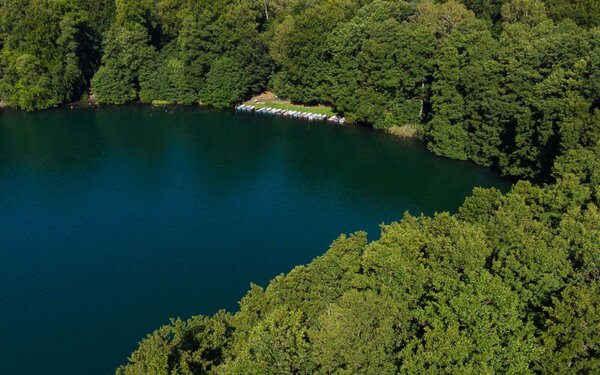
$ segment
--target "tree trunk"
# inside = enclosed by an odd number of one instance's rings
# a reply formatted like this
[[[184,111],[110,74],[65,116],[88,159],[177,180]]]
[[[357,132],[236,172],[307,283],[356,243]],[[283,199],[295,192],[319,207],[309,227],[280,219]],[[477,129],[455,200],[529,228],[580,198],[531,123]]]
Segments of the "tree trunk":
[[[424,105],[424,99],[425,95],[424,91],[425,87],[425,83],[423,81],[421,88],[422,86],[422,96],[420,102],[420,117],[421,121],[423,119]]]
[[[268,8],[268,0],[264,0],[264,10],[267,23],[269,21]]]

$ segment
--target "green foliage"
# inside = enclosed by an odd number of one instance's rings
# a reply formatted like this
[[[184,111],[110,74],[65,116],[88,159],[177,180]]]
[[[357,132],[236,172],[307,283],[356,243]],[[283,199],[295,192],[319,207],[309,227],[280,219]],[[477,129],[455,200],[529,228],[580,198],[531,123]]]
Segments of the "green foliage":
[[[487,116],[494,118],[499,115],[497,104],[500,89],[498,81],[499,69],[491,57],[498,46],[486,24],[478,20],[467,20],[454,28],[453,32],[440,41],[435,58],[436,66],[431,87],[431,118],[425,129],[429,148],[438,154],[464,160],[469,158],[487,166],[492,165],[493,157],[498,155],[500,144],[500,130],[488,121]],[[470,131],[477,136],[471,138]]]
[[[595,0],[571,0],[567,1],[561,0],[544,0],[549,16],[556,21],[560,21],[566,19],[572,19],[579,25],[585,27],[595,27],[600,26],[600,3]]]
[[[552,165],[557,157],[572,149],[593,147],[598,142],[597,115],[593,115],[598,91],[590,86],[588,77],[595,74],[595,31],[588,32],[567,21],[556,25],[519,8],[528,2],[515,1],[506,4],[504,11],[514,15],[514,23],[503,23],[504,29],[497,40],[483,25],[469,21],[456,28],[451,35],[443,39],[438,50],[437,67],[431,87],[431,118],[425,128],[425,137],[430,148],[438,154],[463,159],[471,159],[482,165],[497,167],[505,175],[543,180],[549,177]]]
[[[274,90],[280,95],[293,101],[311,104],[331,102],[331,69],[327,36],[337,25],[352,18],[361,5],[361,1],[345,0],[333,0],[324,2],[306,2],[298,1],[298,6],[292,8],[292,12],[288,15],[275,26],[270,44],[271,54],[277,66],[278,70],[273,79]]]
[[[554,184],[543,187],[519,181],[506,196],[495,190],[477,189],[456,215],[439,214],[431,218],[406,215],[401,222],[383,226],[380,239],[368,244],[365,232],[338,238],[325,255],[274,279],[266,289],[253,286],[236,313],[177,320],[148,336],[117,373],[121,375],[153,374],[324,373],[350,374],[429,373],[597,373],[599,337],[600,216],[598,208],[600,187],[600,3],[593,0],[462,0],[436,1],[348,0],[113,0],[4,0],[0,2],[0,103],[29,110],[48,108],[80,97],[90,85],[96,103],[163,102],[227,107],[267,88],[297,103],[328,104],[352,121],[378,128],[417,124],[429,149],[440,155],[467,160],[496,169],[507,176]]]
[[[75,99],[82,93],[97,64],[98,54],[92,49],[96,41],[95,31],[91,29],[88,15],[80,9],[76,0],[19,0],[0,2],[0,46],[1,50],[0,77],[0,100],[7,104],[28,110],[45,109]]]
[[[579,181],[596,185],[600,185],[600,145],[598,145],[593,149],[583,149],[585,148],[572,149],[568,151],[563,155],[557,159],[553,169],[553,173],[555,177],[560,178],[569,174],[576,175]]]
[[[223,357],[223,352],[228,346],[227,339],[231,336],[230,315],[221,312],[210,318],[199,316],[186,321],[178,319],[172,320],[170,325],[162,327],[146,337],[141,343],[139,348],[129,357],[129,365],[118,368],[115,374],[122,375],[165,375],[176,374],[189,375],[209,372],[216,366],[222,363]]]
[[[107,33],[101,67],[92,80],[92,90],[98,103],[110,103],[121,104],[137,98],[137,91],[141,85],[141,73],[149,67],[157,55],[155,48],[150,44],[151,40],[150,31],[143,23],[136,23],[117,12],[117,19],[123,20],[123,24],[115,23]],[[118,6],[118,12],[123,10]],[[131,19],[138,19],[136,16]]]
[[[352,0],[217,0],[123,0],[92,2],[85,0],[7,0],[0,3],[0,102],[30,110],[52,107],[81,96],[90,84],[92,97],[99,104],[134,102],[199,103],[224,109],[266,89],[297,104],[325,104],[351,121],[385,129],[407,126],[420,129],[418,134],[435,154],[474,162],[500,171],[504,176],[550,182],[555,161],[572,150],[590,150],[600,142],[600,31],[596,26],[596,3],[583,0],[568,2],[529,0],[450,0],[446,1]]]
[[[434,39],[427,28],[403,22],[410,14],[410,10],[406,4],[383,1],[376,1],[359,11],[355,18],[336,29],[330,37],[330,42],[332,53],[332,97],[337,109],[344,113],[349,121],[366,123],[370,123],[376,128],[385,128],[420,123],[426,93],[424,89],[425,83],[432,71],[431,57],[434,51]]]
[[[319,323],[311,337],[315,345],[314,356],[317,362],[321,373],[356,374],[360,373],[371,374],[394,374],[396,369],[392,360],[395,341],[394,326],[396,316],[394,304],[388,299],[383,299],[372,291],[359,291],[355,289],[350,289],[334,304],[328,307],[328,314],[321,317]]]
[[[451,34],[455,28],[464,23],[475,18],[475,15],[456,0],[450,0],[440,3],[436,3],[432,0],[425,0],[419,2],[416,9],[416,21],[426,26],[439,38],[443,38]]]
[[[532,27],[546,20],[546,12],[544,3],[538,0],[509,0],[501,7],[501,14],[504,21],[510,23],[514,23],[518,22],[527,26]]]
[[[508,1],[506,0],[461,0],[460,2],[466,6],[469,10],[473,11],[478,18],[488,21],[494,22],[498,22],[501,17],[501,9],[503,5]]]
[[[285,309],[276,309],[255,326],[251,331],[244,345],[236,358],[225,365],[221,371],[226,374],[312,374],[309,354],[310,344],[308,340],[308,333],[303,314],[298,311],[289,311]]]
[[[566,19],[570,19],[574,21],[580,26],[590,28],[600,26],[600,3],[595,0],[549,0],[525,1],[503,0],[460,0],[464,5],[475,13],[477,17],[497,23],[502,20],[502,8],[509,3],[528,3],[539,10],[543,6],[547,15],[552,19],[558,22]]]
[[[307,266],[299,266],[287,275],[277,276],[266,289],[255,286],[240,303],[240,310],[226,321],[230,330],[222,339],[222,350],[211,368],[192,373],[236,374],[314,374],[477,373],[596,373],[599,368],[597,353],[600,337],[598,278],[600,266],[600,219],[597,184],[581,183],[571,171],[580,171],[569,163],[579,161],[564,158],[556,165],[557,184],[540,187],[521,181],[505,196],[496,190],[477,189],[456,215],[438,214],[431,218],[406,215],[402,221],[382,226],[381,238],[368,244],[365,233],[341,237],[332,244],[330,250]],[[133,356],[119,374],[139,374],[162,362],[165,340],[145,339],[136,353],[157,353],[147,357]],[[175,330],[182,322],[176,321],[172,326],[163,328],[149,337],[160,335],[163,330]],[[215,340],[196,342],[199,349],[214,344]],[[208,318],[191,318],[190,325],[199,320],[208,325],[213,322]],[[177,345],[166,340],[167,347],[179,350]],[[194,357],[195,349],[187,353]]]
[[[190,104],[194,102],[197,96],[185,73],[185,68],[182,62],[178,59],[170,58],[169,54],[165,54],[162,60],[149,62],[140,72],[140,89],[139,93],[140,101],[147,103],[151,103],[154,101],[165,101],[173,103],[186,104]]]
[[[109,82],[113,76],[100,71],[100,76],[94,79],[92,89],[99,103],[121,103],[139,98],[143,102],[163,101],[185,104],[200,102],[218,107],[226,107],[233,103],[244,99],[247,95],[265,89],[270,71],[270,60],[260,34],[262,14],[255,2],[240,2],[231,0],[186,2],[164,0],[159,2],[149,1],[117,1],[115,19],[105,39],[103,66],[110,72],[117,70],[121,72],[118,83]],[[122,90],[124,81],[128,81],[127,90]],[[129,95],[133,86],[134,95]]]
[[[91,82],[95,95],[95,99],[98,104],[107,104],[111,103],[118,104],[122,104],[134,100],[136,96],[135,86],[128,76],[123,71],[119,70],[115,67],[109,66],[103,66],[97,72]]]
[[[88,18],[93,29],[100,33],[102,33],[108,30],[115,15],[115,0],[78,0],[81,7],[89,17]]]
[[[246,76],[246,72],[241,65],[231,58],[224,57],[214,61],[206,78],[206,82],[201,94],[201,104],[213,106],[219,108],[225,108],[243,99],[247,92],[250,79]]]
[[[547,318],[544,322],[545,331],[542,337],[543,342],[548,350],[542,359],[538,364],[540,372],[559,374],[584,373],[597,373],[600,369],[600,361],[597,355],[597,350],[600,345],[600,301],[598,297],[600,290],[597,279],[589,285],[568,286],[559,296],[553,297],[552,305],[547,308]]]

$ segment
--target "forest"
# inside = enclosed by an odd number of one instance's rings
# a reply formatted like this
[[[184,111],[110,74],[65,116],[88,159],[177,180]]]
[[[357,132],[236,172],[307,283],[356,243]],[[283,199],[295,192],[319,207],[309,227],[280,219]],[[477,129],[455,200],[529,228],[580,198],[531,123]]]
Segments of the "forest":
[[[204,105],[225,108],[267,89],[296,103],[328,104],[350,121],[382,129],[409,127],[438,155],[474,162],[495,169],[507,177],[548,183],[555,159],[569,150],[592,147],[599,139],[600,77],[600,3],[595,0],[462,0],[436,1],[331,0],[1,0],[0,5],[0,104],[30,110],[44,109],[91,96],[98,104],[120,104],[133,101]]]
[[[351,123],[387,130],[409,126],[434,154],[474,162],[495,170],[516,183],[507,195],[493,189],[477,189],[456,214],[441,213],[432,217],[405,215],[401,221],[382,226],[379,238],[369,242],[364,232],[339,237],[324,255],[273,280],[265,289],[254,285],[240,303],[240,311],[173,321],[146,337],[117,374],[254,374],[529,373],[600,374],[600,27],[600,0],[410,0],[0,0],[0,106],[34,111],[88,98],[100,105],[129,103],[166,103],[227,108],[266,90],[295,103],[329,105]]]
[[[240,303],[240,310],[234,314],[222,311],[210,317],[199,316],[186,320],[176,319],[147,336],[116,375],[169,374],[579,374],[597,374],[600,370],[600,248],[600,195],[598,158],[600,153],[595,153],[596,167],[576,171],[567,166],[570,156],[560,160],[555,169],[558,183],[543,187],[519,181],[506,196],[494,189],[477,189],[455,215],[441,213],[431,217],[405,215],[402,221],[382,226],[380,239],[368,242],[366,232],[339,237],[324,255],[275,279],[265,288],[254,285]]]

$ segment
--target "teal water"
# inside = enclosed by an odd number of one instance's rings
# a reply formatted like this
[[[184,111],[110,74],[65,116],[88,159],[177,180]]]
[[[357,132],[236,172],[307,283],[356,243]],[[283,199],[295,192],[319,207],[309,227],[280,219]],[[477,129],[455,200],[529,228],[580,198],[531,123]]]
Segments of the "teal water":
[[[506,191],[509,185],[495,174],[471,164],[434,157],[418,142],[400,140],[367,129],[190,108],[160,109],[138,106],[95,109],[60,109],[36,113],[0,112],[0,374],[108,374],[121,364],[143,336],[175,316],[187,317],[197,314],[211,314],[221,308],[234,310],[252,281],[264,285],[273,277],[322,254],[339,234],[363,229],[376,239],[379,223],[400,219],[406,210],[413,213],[455,210],[475,186],[496,186]]]

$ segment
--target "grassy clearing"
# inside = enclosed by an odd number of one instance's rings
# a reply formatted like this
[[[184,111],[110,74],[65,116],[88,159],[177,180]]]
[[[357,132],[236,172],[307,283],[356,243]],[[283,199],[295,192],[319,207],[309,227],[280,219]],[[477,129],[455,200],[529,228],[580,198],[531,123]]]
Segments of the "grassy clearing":
[[[307,112],[315,114],[321,114],[326,115],[330,117],[336,115],[330,107],[322,106],[307,106],[276,102],[247,102],[246,104],[255,106],[258,108],[268,107],[271,108],[287,110],[296,111]]]
[[[336,115],[336,114],[331,107],[321,105],[315,106],[308,106],[295,104],[279,99],[271,92],[266,92],[243,104],[255,106],[257,108],[262,108],[266,107],[270,108],[294,111],[307,112],[315,114],[322,114],[330,117]]]
[[[154,106],[165,106],[173,104],[173,102],[166,100],[154,100],[150,103]]]
[[[386,132],[394,136],[402,138],[413,138],[416,136],[418,129],[416,125],[405,125],[403,126],[393,126],[387,129],[386,128]]]

